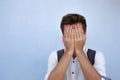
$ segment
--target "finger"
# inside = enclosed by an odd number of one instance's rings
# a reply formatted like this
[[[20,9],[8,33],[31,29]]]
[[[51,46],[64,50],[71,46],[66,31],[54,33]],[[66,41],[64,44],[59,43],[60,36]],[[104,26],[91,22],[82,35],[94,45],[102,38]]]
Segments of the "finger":
[[[81,27],[77,24],[78,35],[80,38],[80,28],[78,27]]]
[[[72,40],[74,40],[74,33],[75,31],[72,27]]]
[[[64,32],[63,37],[66,37],[67,31],[66,32],[67,28],[68,27],[64,26]]]
[[[82,40],[86,38],[85,33],[84,34],[82,23],[79,28],[81,37]]]
[[[78,34],[81,41],[83,38],[82,29],[82,25],[81,24],[77,24],[78,30]]]
[[[80,37],[77,25],[73,26],[75,27],[75,40],[78,40]]]
[[[66,33],[65,38],[69,38],[69,26],[67,24],[66,29]]]
[[[78,37],[78,33],[77,26],[75,26],[75,30],[74,37],[75,35],[75,40],[77,40],[79,36]]]
[[[79,26],[76,25],[76,33],[77,31],[76,35],[79,40],[80,37]]]
[[[78,30],[79,30],[80,39],[81,41],[83,37],[81,29],[81,26],[79,26]]]
[[[81,30],[79,25],[77,25],[78,31],[79,38],[81,41],[82,36],[81,38],[82,34],[81,36]]]
[[[74,33],[73,35],[74,31],[73,26],[70,26],[70,39],[73,39]]]
[[[69,24],[68,29],[68,34],[67,38],[69,38],[70,40],[71,34],[71,26]]]

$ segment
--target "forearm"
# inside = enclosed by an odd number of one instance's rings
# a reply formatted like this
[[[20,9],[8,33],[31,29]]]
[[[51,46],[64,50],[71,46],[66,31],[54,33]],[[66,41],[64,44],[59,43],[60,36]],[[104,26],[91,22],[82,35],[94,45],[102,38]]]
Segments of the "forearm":
[[[66,72],[69,65],[69,63],[71,59],[72,55],[71,54],[67,54],[67,52],[65,52],[63,56],[60,60],[58,64],[57,65],[50,74],[48,78],[48,80],[64,80],[64,77]]]
[[[91,64],[88,59],[84,52],[85,51],[78,51],[80,52],[76,52],[78,53],[77,56],[78,60],[84,75],[86,80],[101,80],[101,78],[99,74]]]

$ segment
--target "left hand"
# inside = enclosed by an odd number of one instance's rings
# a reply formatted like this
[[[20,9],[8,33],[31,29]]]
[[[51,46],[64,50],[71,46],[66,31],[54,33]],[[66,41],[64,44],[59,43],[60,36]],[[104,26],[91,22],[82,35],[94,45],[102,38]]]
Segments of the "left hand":
[[[75,54],[81,54],[79,53],[83,52],[84,44],[85,46],[86,36],[84,32],[82,27],[83,27],[81,23],[79,23],[75,25],[75,31],[74,35],[75,47]]]

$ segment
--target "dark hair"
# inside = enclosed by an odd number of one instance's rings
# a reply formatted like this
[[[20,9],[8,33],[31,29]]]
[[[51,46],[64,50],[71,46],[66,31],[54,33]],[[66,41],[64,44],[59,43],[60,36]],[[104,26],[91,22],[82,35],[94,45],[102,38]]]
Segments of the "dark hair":
[[[85,17],[79,14],[68,14],[64,16],[63,17],[61,21],[61,25],[60,25],[62,33],[64,32],[64,26],[67,25],[71,25],[77,23],[82,23],[84,32],[86,32],[87,25],[86,22]]]

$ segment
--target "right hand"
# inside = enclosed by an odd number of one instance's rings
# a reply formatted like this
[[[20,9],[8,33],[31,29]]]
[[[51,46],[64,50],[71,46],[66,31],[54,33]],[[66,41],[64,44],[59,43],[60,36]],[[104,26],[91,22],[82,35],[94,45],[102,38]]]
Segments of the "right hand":
[[[64,45],[66,49],[66,53],[73,55],[74,51],[74,29],[71,28],[73,27],[69,25],[65,25],[64,29],[63,40]]]

